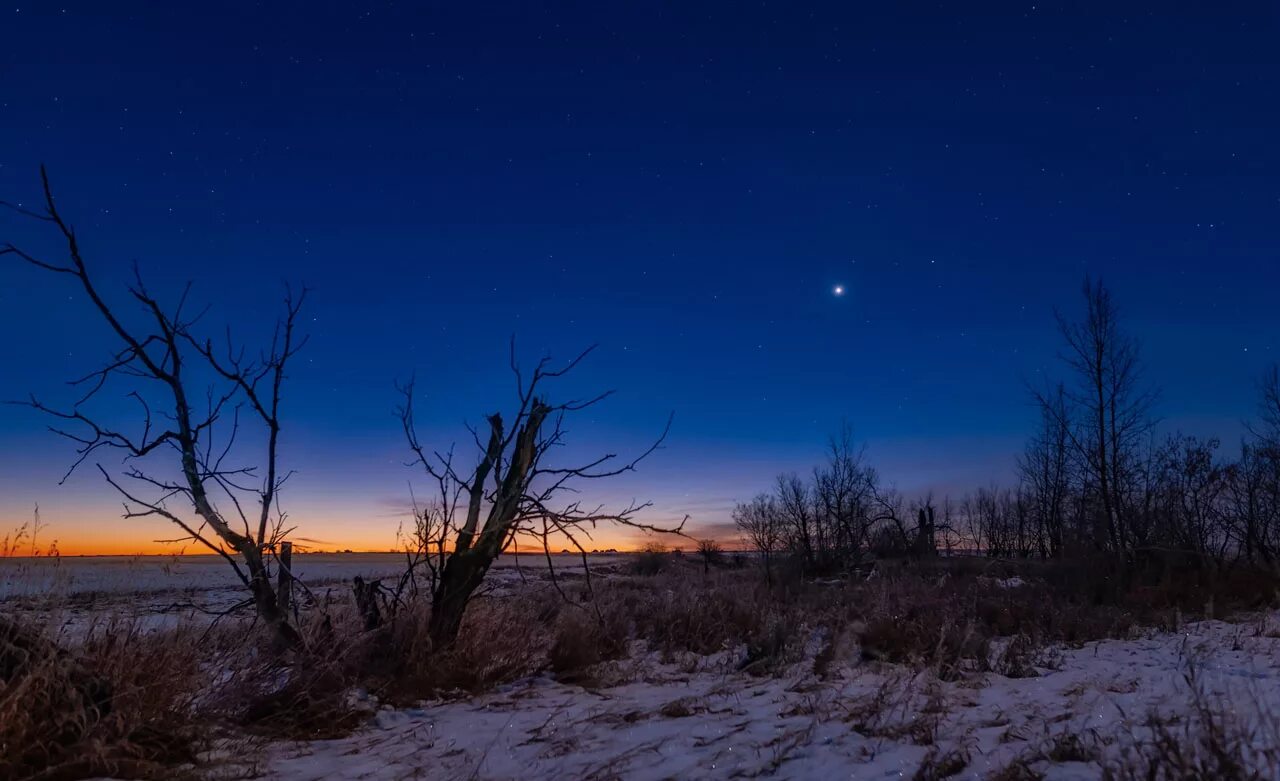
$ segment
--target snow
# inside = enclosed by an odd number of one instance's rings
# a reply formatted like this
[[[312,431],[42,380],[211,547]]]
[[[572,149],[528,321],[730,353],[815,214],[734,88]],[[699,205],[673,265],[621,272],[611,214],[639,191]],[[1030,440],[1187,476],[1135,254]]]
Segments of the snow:
[[[1035,676],[1014,678],[987,672],[944,683],[927,671],[860,660],[855,652],[831,665],[824,679],[813,674],[812,651],[822,644],[811,638],[809,658],[778,677],[755,677],[736,671],[739,655],[663,657],[637,644],[631,658],[606,666],[591,689],[538,676],[471,699],[424,702],[411,709],[378,708],[369,726],[345,739],[269,745],[258,767],[278,781],[322,779],[464,778],[487,779],[619,778],[646,781],[668,778],[912,778],[926,758],[957,753],[966,759],[956,778],[981,779],[1015,762],[1026,762],[1051,780],[1074,781],[1100,777],[1096,761],[1070,761],[1074,755],[1116,757],[1145,733],[1148,714],[1188,717],[1192,686],[1199,687],[1220,712],[1276,735],[1280,706],[1280,613],[1265,613],[1234,622],[1191,622],[1175,633],[1151,631],[1131,638],[1044,649],[1032,658]],[[214,606],[240,599],[236,581],[224,562],[211,556],[43,560],[0,559],[0,608],[38,610],[46,595],[68,625],[117,611],[178,621],[164,606],[178,604]],[[339,588],[355,574],[376,577],[397,573],[401,557],[385,554],[310,555],[295,558],[297,572],[315,586]],[[521,575],[506,562],[490,574],[505,588],[514,587]],[[618,566],[618,559],[593,556],[593,568]],[[537,559],[521,557],[535,579],[541,576]],[[1017,577],[997,583],[1010,589],[1025,585]],[[566,556],[556,567],[578,566]],[[1007,641],[992,650],[996,657],[1007,649]],[[1063,751],[1075,740],[1084,750]]]
[[[19,611],[51,617],[68,637],[77,637],[89,624],[107,617],[139,618],[149,630],[176,626],[179,622],[210,620],[211,616],[244,600],[245,589],[227,562],[217,555],[174,555],[170,556],[30,557],[0,557],[0,610]],[[311,554],[295,555],[292,567],[296,576],[319,596],[331,587],[335,593],[345,590],[353,577],[394,579],[405,569],[404,554],[394,553]],[[534,575],[547,570],[543,556],[500,557],[488,576],[492,586],[501,588],[520,581],[519,567]],[[569,575],[583,570],[580,556],[554,555],[555,567]],[[616,566],[619,557],[603,554],[587,557],[593,570]]]
[[[590,690],[540,677],[473,700],[424,703],[415,709],[379,711],[370,727],[346,739],[279,746],[267,760],[267,778],[293,781],[328,778],[377,779],[416,777],[498,779],[604,778],[648,779],[765,776],[780,778],[910,778],[930,751],[961,751],[969,760],[956,778],[982,778],[1018,759],[1061,781],[1098,778],[1097,763],[1038,760],[1059,740],[1075,738],[1114,757],[1133,735],[1141,735],[1146,715],[1186,713],[1192,680],[1237,717],[1254,722],[1280,709],[1280,645],[1274,616],[1262,616],[1240,625],[1213,621],[1188,624],[1183,631],[1055,648],[1040,655],[1036,678],[1009,678],[990,673],[955,682],[936,681],[929,673],[876,664],[846,667],[826,681],[813,676],[807,663],[781,678],[756,678],[733,671],[728,659],[691,659],[671,665],[645,654],[616,671],[628,683]]]
[[[69,557],[0,557],[0,602],[13,598],[52,595],[128,595],[235,589],[242,587],[231,567],[218,555]],[[402,553],[353,553],[349,554],[304,554],[293,557],[293,569],[296,576],[312,586],[351,580],[354,575],[369,577],[393,577],[403,571],[405,559]],[[555,554],[556,568],[568,571],[581,570],[581,558],[576,555]],[[516,557],[504,556],[494,563],[494,572],[516,577]],[[520,556],[519,566],[536,571],[545,570],[545,561],[540,554]],[[587,557],[594,568],[621,557],[601,554]]]

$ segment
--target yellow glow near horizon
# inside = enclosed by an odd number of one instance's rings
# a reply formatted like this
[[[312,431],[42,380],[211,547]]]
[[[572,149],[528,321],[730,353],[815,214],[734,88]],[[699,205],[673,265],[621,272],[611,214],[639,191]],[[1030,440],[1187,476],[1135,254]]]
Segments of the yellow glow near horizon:
[[[163,519],[149,518],[124,519],[102,509],[98,503],[78,502],[42,504],[35,548],[45,554],[55,545],[62,556],[201,555],[213,553],[207,547],[195,541],[166,542],[182,535],[181,529]],[[403,550],[403,545],[396,535],[402,519],[395,513],[380,507],[360,506],[353,502],[351,506],[301,507],[290,514],[291,537],[298,552],[386,552]],[[630,527],[603,525],[590,530],[590,540],[579,534],[580,543],[588,550],[637,551],[653,541],[670,548],[692,549],[695,544],[691,539],[666,535],[649,535]],[[32,507],[0,505],[0,542],[7,536],[12,540],[22,528],[23,541],[11,551],[13,555],[30,556],[31,546],[30,534],[35,521]],[[553,553],[575,548],[564,536],[554,536],[549,544]],[[541,541],[522,538],[518,540],[520,552],[541,552]],[[692,536],[700,536],[696,530],[686,529]],[[665,519],[654,518],[661,525]]]
[[[129,528],[127,524],[122,528],[86,531],[73,534],[58,534],[56,528],[44,528],[35,546],[40,555],[48,554],[54,546],[60,556],[205,555],[213,553],[204,545],[194,541],[164,542],[157,540],[156,529]],[[302,552],[331,553],[348,551],[365,553],[398,551],[402,549],[397,543],[394,532],[379,530],[375,533],[318,542],[302,534],[295,538],[295,550]],[[631,530],[619,529],[609,533],[597,533],[594,539],[583,543],[587,550],[632,552],[642,549],[648,540]],[[678,538],[666,539],[660,537],[653,540],[674,548],[692,548],[692,542]],[[567,539],[551,541],[551,550],[557,554],[564,549],[574,551]],[[14,550],[13,555],[26,556],[31,549],[29,540]],[[541,552],[541,547],[530,544],[519,544],[520,552]]]

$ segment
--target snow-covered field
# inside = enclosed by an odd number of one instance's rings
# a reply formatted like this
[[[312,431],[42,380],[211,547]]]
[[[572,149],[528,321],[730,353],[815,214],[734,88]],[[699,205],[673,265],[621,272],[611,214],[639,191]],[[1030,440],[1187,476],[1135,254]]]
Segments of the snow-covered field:
[[[14,597],[59,594],[136,594],[197,592],[240,587],[231,567],[216,555],[186,555],[181,556],[19,557],[0,558],[0,601]],[[355,575],[370,577],[391,577],[403,571],[404,555],[396,553],[365,553],[335,554],[320,553],[294,556],[293,569],[297,577],[310,585],[322,585],[349,580]],[[518,566],[541,572],[546,566],[543,556],[525,555],[518,558],[505,556],[494,564],[494,571],[513,570]],[[581,569],[581,558],[576,555],[555,554],[556,567],[568,570]],[[593,554],[588,557],[589,564],[596,565],[622,558],[626,554]]]
[[[371,723],[346,739],[271,744],[256,765],[268,778],[289,781],[329,779],[654,779],[763,777],[791,779],[855,778],[1090,779],[1150,741],[1152,717],[1191,747],[1203,730],[1194,703],[1204,704],[1255,747],[1256,778],[1279,778],[1280,717],[1280,612],[1188,624],[1177,633],[1146,631],[1127,639],[1039,649],[1023,678],[976,672],[952,681],[938,680],[930,670],[863,661],[856,647],[844,647],[822,676],[815,674],[813,655],[825,638],[811,636],[806,657],[776,677],[758,677],[737,671],[742,649],[710,656],[652,654],[637,640],[628,659],[603,665],[588,688],[539,675],[469,699],[438,700],[399,710],[370,701]],[[106,613],[154,617],[158,627],[240,600],[238,585],[224,562],[214,557],[136,558],[0,559],[0,610],[38,610],[54,603],[62,625],[74,626]],[[314,554],[297,557],[294,570],[315,589],[342,592],[353,575],[394,577],[403,560],[391,554]],[[509,588],[520,588],[521,574],[508,559],[490,577]],[[545,563],[536,557],[521,557],[530,582],[545,582]],[[628,557],[603,555],[592,560],[593,569],[618,571]],[[557,568],[569,574],[581,560],[558,556]],[[1022,580],[999,581],[1001,588],[1020,589]]]
[[[105,615],[136,617],[159,629],[187,619],[199,620],[244,600],[244,588],[226,561],[216,555],[187,555],[183,556],[116,556],[48,558],[0,557],[0,609],[53,613],[56,619],[69,629]],[[292,569],[306,587],[321,595],[329,588],[336,593],[348,590],[353,577],[394,579],[402,573],[406,562],[402,553],[354,553],[350,554],[307,554],[294,556]],[[548,567],[542,555],[500,558],[489,575],[496,585],[520,581],[520,568],[537,578]],[[553,555],[557,571],[581,573],[583,563],[579,556]],[[625,557],[609,554],[589,555],[588,564],[595,569]]]
[[[1034,677],[1010,678],[990,673],[946,684],[925,673],[881,665],[847,667],[823,681],[804,663],[780,678],[758,678],[717,668],[715,660],[694,665],[662,664],[652,657],[626,663],[620,673],[631,683],[589,690],[539,677],[469,701],[423,703],[413,710],[379,710],[374,725],[347,739],[277,746],[267,764],[269,778],[297,781],[332,778],[643,779],[770,777],[792,779],[911,779],[927,761],[959,778],[990,779],[1011,766],[1024,766],[1050,779],[1097,779],[1102,767],[1089,756],[1118,759],[1150,732],[1143,725],[1152,713],[1193,732],[1191,687],[1199,687],[1208,703],[1275,744],[1276,715],[1280,709],[1280,625],[1273,614],[1238,624],[1212,621],[1188,624],[1182,633],[1154,633],[1127,641],[1102,641],[1075,648],[1055,648],[1042,655]],[[1274,778],[1280,769],[1259,760],[1262,778]]]

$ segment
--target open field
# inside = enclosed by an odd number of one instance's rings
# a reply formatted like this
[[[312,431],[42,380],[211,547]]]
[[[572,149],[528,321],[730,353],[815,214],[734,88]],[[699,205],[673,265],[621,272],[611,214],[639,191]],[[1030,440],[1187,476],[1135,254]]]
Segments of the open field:
[[[188,618],[197,620],[230,608],[244,599],[243,586],[225,561],[216,555],[186,555],[176,556],[0,557],[0,610],[43,614],[54,613],[68,626],[80,625],[95,616],[113,615],[147,619],[153,626],[169,626]],[[404,554],[382,553],[315,553],[295,556],[293,568],[301,584],[322,594],[326,591],[348,592],[353,577],[395,579],[404,569]],[[548,567],[543,555],[505,556],[495,563],[492,574],[496,586],[519,581],[523,569],[527,576],[542,577]],[[554,554],[553,564],[571,577],[583,571],[581,556]],[[589,566],[606,568],[626,558],[624,554],[600,554],[587,557]]]
[[[0,600],[54,593],[61,595],[96,594],[144,594],[205,592],[242,587],[223,558],[213,555],[182,555],[178,556],[121,556],[55,557],[0,557]],[[404,569],[404,555],[399,553],[310,553],[295,556],[293,567],[296,576],[308,585],[321,586],[349,580],[357,574],[367,578],[396,576]],[[512,570],[512,577],[518,577],[517,567],[540,573],[546,569],[545,557],[539,555],[507,556],[495,561],[494,572]],[[567,571],[582,571],[582,559],[579,555],[553,554],[554,565]],[[624,559],[627,554],[592,554],[587,557],[589,565],[598,566]]]
[[[641,574],[637,555],[595,556],[591,590],[567,557],[556,562],[564,595],[551,588],[545,567],[530,556],[522,577],[509,559],[493,573],[499,589],[476,602],[458,648],[447,661],[391,670],[377,662],[391,642],[396,657],[413,656],[414,613],[382,640],[351,625],[350,577],[396,574],[398,558],[380,553],[300,556],[297,570],[328,597],[305,612],[324,611],[338,635],[314,657],[268,674],[308,692],[266,723],[255,715],[261,696],[180,680],[177,707],[198,725],[187,757],[152,766],[103,761],[94,775],[112,777],[268,778],[285,780],[439,778],[509,779],[828,778],[1093,779],[1276,778],[1280,767],[1280,615],[1272,609],[1221,609],[1226,620],[1201,620],[1177,607],[1089,607],[1055,595],[1049,569],[981,560],[942,561],[919,573],[878,565],[869,575],[764,589],[758,569],[722,563],[706,571],[693,558],[664,556],[659,572]],[[208,614],[192,608],[163,610],[181,600],[200,605],[234,602],[239,596],[216,559],[64,559],[60,563],[5,560],[8,615],[50,616],[50,635],[73,647],[86,635],[90,659],[104,638],[126,658],[182,659],[237,681],[261,665],[239,651],[249,618],[230,617],[207,642]],[[167,671],[157,666],[146,673],[162,680]]]

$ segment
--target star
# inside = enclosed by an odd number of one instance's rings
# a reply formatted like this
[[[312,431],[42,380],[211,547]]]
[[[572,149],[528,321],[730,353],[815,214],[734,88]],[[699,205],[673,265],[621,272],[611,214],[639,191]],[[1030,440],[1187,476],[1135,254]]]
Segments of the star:
[[[844,295],[845,289],[843,285],[836,285],[833,289],[834,295],[838,297]]]

